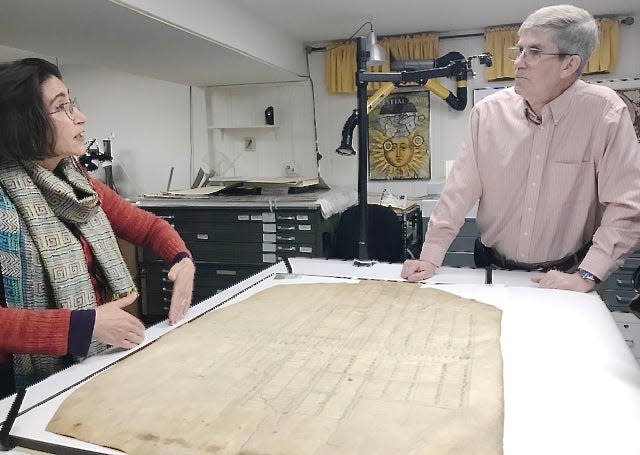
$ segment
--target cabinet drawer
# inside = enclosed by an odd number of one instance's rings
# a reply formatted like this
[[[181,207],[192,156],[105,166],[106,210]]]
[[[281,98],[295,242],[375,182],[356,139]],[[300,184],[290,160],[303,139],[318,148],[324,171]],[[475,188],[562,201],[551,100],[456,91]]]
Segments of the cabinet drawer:
[[[613,290],[633,290],[632,273],[627,273],[624,271],[618,271],[612,275],[606,280],[605,285],[606,289]]]
[[[631,256],[626,259],[621,269],[621,270],[626,271],[628,270],[631,274],[632,273],[639,267],[640,267],[640,256],[638,256],[638,252],[636,250]]]
[[[211,224],[217,225],[236,222],[245,223],[261,223],[264,219],[268,221],[271,216],[273,223],[273,216],[268,210],[257,208],[238,209],[212,208],[173,207],[171,208],[143,208],[151,212],[164,219],[179,230],[194,224],[202,224],[206,225]]]
[[[270,239],[274,239],[273,241],[280,244],[299,243],[308,243],[312,244],[316,241],[317,233],[313,231],[300,231],[295,229],[291,230],[281,230],[279,225],[278,229],[274,236],[266,238]]]
[[[275,214],[275,221],[279,224],[307,224],[318,225],[322,220],[320,214],[316,211],[305,210],[289,209],[278,209]]]
[[[607,289],[603,291],[602,290],[601,295],[606,305],[611,309],[628,309],[629,304],[636,294],[633,290],[626,290],[622,289],[618,290],[611,290]]]
[[[211,224],[206,225],[202,224],[194,224],[179,230],[180,235],[185,240],[189,239],[198,240],[207,240],[227,242],[239,242],[246,241],[250,239],[259,239],[263,232],[263,223],[230,223],[217,225]]]
[[[473,252],[447,252],[443,261],[443,265],[457,267],[475,267],[475,264],[473,256]]]
[[[474,245],[476,238],[474,237],[467,237],[457,236],[453,241],[448,251],[451,252],[469,252],[473,253],[474,249]]]
[[[475,238],[480,236],[477,226],[474,220],[467,219],[463,224],[459,232],[458,236],[466,236]]]
[[[226,264],[196,263],[196,278],[194,282],[194,287],[211,288],[216,289],[228,287],[253,275],[264,268],[254,264]]]
[[[206,299],[227,288],[257,273],[264,268],[253,264],[239,264],[235,265],[225,264],[197,263],[194,282],[193,299],[194,304]],[[140,272],[142,300],[142,315],[167,316],[171,301],[172,291],[172,283],[167,277],[168,270],[163,264],[158,263],[154,264],[147,264],[142,267]]]

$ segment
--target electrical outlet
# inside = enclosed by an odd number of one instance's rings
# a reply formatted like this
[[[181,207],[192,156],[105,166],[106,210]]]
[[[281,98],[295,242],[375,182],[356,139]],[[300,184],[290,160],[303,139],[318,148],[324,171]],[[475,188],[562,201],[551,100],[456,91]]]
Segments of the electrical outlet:
[[[244,147],[245,151],[254,151],[256,150],[255,137],[245,137],[244,140]]]

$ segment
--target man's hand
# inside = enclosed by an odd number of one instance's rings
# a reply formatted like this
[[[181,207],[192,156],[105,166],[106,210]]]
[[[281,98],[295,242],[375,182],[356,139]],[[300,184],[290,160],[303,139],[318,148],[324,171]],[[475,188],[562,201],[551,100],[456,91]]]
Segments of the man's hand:
[[[97,307],[95,311],[95,320],[93,334],[93,338],[107,344],[127,349],[133,348],[141,343],[144,339],[144,325],[135,317],[123,309],[134,302],[138,296],[136,292],[121,299],[106,303]]]
[[[429,261],[419,260],[408,260],[404,262],[401,273],[401,277],[407,279],[408,281],[415,282],[429,278],[434,275],[437,268],[437,266]]]
[[[172,266],[168,273],[168,277],[173,283],[173,289],[169,314],[169,323],[173,325],[185,316],[190,307],[192,299],[193,285],[195,270],[194,261],[190,258],[183,258],[181,261]]]
[[[595,289],[595,282],[583,278],[577,273],[566,273],[554,270],[552,270],[539,277],[532,278],[533,282],[538,283],[541,288],[570,290],[580,292],[589,292]]]

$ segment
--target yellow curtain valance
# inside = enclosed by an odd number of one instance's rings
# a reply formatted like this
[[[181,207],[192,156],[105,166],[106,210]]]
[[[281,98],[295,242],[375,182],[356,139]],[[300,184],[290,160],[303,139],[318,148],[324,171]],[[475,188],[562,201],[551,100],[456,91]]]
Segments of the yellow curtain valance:
[[[513,62],[506,57],[506,49],[516,44],[518,40],[517,33],[519,26],[489,27],[485,33],[485,50],[493,55],[493,66],[485,69],[485,79],[490,80],[511,79],[514,75],[514,69]],[[584,70],[584,74],[607,72],[612,71],[616,62],[619,31],[619,24],[616,20],[605,18],[596,19],[599,30],[599,42]]]
[[[356,89],[355,83],[356,61],[356,42],[352,42],[335,43],[328,46],[326,54],[325,76],[326,88],[329,93],[355,93]],[[439,56],[439,39],[436,33],[424,33],[415,35],[381,38],[378,43],[385,49],[387,55],[397,60],[420,59],[431,59]],[[373,72],[390,72],[390,63],[367,68]],[[374,90],[382,84],[377,82],[368,84],[368,88]]]
[[[594,51],[585,68],[584,73],[587,74],[605,72],[610,72],[614,69],[617,57],[619,34],[619,24],[617,20],[605,18],[597,19],[599,31],[599,44]]]
[[[507,49],[517,43],[518,39],[517,33],[519,26],[504,26],[500,27],[489,28],[485,33],[485,51],[491,53],[493,57],[493,66],[484,68],[485,78],[488,80],[497,80],[514,77],[514,64],[507,56]]]

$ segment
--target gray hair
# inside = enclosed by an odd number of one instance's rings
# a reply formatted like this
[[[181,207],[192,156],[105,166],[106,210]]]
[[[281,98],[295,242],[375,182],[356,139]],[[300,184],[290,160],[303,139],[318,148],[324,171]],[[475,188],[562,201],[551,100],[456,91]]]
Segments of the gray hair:
[[[539,9],[527,17],[518,30],[518,36],[531,28],[542,28],[555,31],[556,41],[560,53],[577,54],[581,57],[581,63],[576,73],[576,78],[580,76],[598,42],[598,26],[591,14],[585,10],[572,5],[555,5]]]

